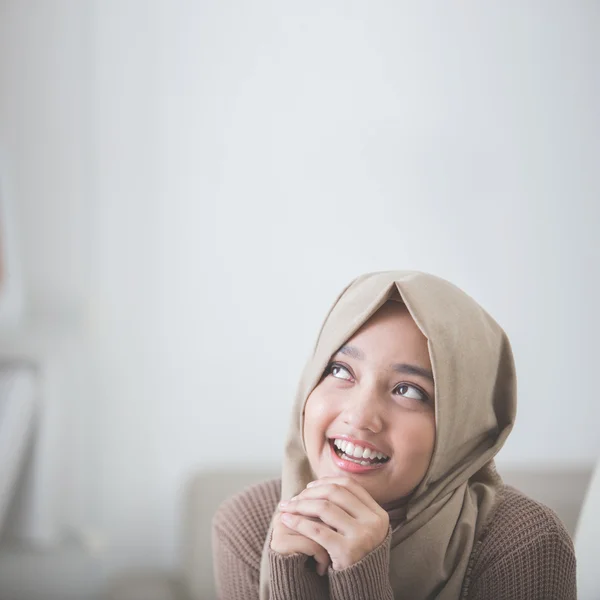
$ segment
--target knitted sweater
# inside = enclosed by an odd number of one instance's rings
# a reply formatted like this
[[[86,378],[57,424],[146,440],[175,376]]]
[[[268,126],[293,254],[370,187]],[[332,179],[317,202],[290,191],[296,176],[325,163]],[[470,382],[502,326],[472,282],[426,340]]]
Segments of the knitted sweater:
[[[491,521],[482,536],[474,545],[461,597],[471,600],[576,600],[576,571],[573,544],[565,528],[553,511],[510,487],[505,487]],[[213,519],[213,544],[217,591],[220,600],[259,600],[260,561],[270,522],[280,500],[280,480],[272,480],[251,487],[223,503]],[[301,554],[283,555],[270,551],[271,600],[393,600],[394,596],[389,581],[389,555],[391,536],[390,529],[383,543],[357,563],[341,571],[335,571],[330,567],[326,576],[321,577],[308,564],[308,557]],[[397,598],[415,600],[408,590]]]

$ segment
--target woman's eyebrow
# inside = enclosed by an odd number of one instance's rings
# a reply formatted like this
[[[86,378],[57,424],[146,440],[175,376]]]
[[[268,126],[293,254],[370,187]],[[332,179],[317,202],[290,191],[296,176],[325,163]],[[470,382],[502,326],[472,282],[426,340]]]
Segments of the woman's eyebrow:
[[[433,373],[428,369],[414,365],[402,363],[403,364],[393,364],[392,367],[395,371],[401,374],[415,375],[423,377],[431,381],[431,383],[434,383]]]
[[[433,373],[428,369],[415,365],[401,363],[392,365],[393,370],[401,374],[414,375],[424,377],[434,383]],[[359,349],[354,346],[348,345],[343,345],[338,351],[338,352],[359,360],[363,360],[365,357],[364,353]]]
[[[338,351],[338,352],[359,360],[363,360],[365,357],[364,353],[359,349],[353,346],[349,345],[343,345]]]

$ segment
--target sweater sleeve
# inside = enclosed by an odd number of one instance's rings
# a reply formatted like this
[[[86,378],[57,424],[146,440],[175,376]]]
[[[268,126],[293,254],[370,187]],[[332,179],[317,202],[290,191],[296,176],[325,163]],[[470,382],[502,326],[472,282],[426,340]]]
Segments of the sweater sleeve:
[[[526,544],[514,549],[501,557],[470,581],[466,598],[470,600],[502,600],[508,598],[512,600],[576,600],[576,566],[575,555],[572,543],[564,537],[553,532],[548,532],[540,535]]]
[[[212,538],[215,584],[219,600],[259,600],[259,570],[255,561],[248,560],[236,545],[234,541],[227,536],[227,532],[217,526],[213,526]]]
[[[315,570],[308,566],[309,557],[302,554],[282,555],[271,550],[269,554],[270,571],[271,600],[328,600],[327,577],[318,575]]]
[[[345,569],[335,571],[330,567],[328,572],[329,582],[330,600],[346,600],[350,599],[371,600],[395,600],[389,577],[390,550],[391,540],[391,528],[389,528],[387,536],[381,544],[358,562]]]
[[[255,485],[229,498],[221,504],[213,517],[212,526],[213,566],[218,600],[259,600],[260,567],[261,557],[271,518],[279,497],[280,485],[278,479]]]
[[[219,600],[259,600],[261,558],[272,515],[279,499],[279,480],[256,485],[230,498],[219,507],[212,520],[212,539],[215,583]],[[328,600],[328,590],[327,577],[320,577],[310,563],[312,559],[302,554],[284,556],[271,551],[269,555],[271,600]]]
[[[213,527],[213,549],[215,564],[215,581],[219,600],[258,600],[259,596],[260,566],[254,561],[248,561],[240,551],[239,547],[227,537],[226,532]],[[327,578],[320,576],[306,564],[310,557],[300,554],[285,556],[272,551],[269,555],[270,567],[270,583],[271,591],[270,600],[328,600]]]

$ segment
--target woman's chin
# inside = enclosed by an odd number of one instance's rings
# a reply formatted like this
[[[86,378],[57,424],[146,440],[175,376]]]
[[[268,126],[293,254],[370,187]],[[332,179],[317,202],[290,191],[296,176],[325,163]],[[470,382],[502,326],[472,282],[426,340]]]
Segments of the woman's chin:
[[[322,455],[316,465],[311,462],[311,470],[315,477],[315,479],[320,479],[326,477],[338,477],[341,475],[339,471],[336,467],[332,462],[328,452]]]
[[[315,479],[320,479],[325,477],[329,477],[336,476],[336,474],[333,469],[329,468],[325,466],[319,466],[315,471],[313,468],[313,472],[315,476]]]

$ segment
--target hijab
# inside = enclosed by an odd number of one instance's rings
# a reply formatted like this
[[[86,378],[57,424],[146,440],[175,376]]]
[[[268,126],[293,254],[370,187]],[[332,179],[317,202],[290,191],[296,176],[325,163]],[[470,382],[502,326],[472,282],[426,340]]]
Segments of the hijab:
[[[318,384],[331,357],[389,298],[402,301],[427,341],[435,383],[435,406],[436,438],[432,458],[425,476],[406,501],[401,501],[389,511],[393,527],[390,554],[390,583],[397,598],[455,600],[460,596],[467,573],[471,553],[495,509],[503,483],[494,468],[493,458],[503,445],[512,428],[516,414],[516,376],[510,343],[504,331],[482,307],[458,287],[439,277],[416,271],[387,271],[362,275],[350,283],[340,294],[324,320],[312,353],[307,362],[297,389],[282,467],[281,500],[288,500],[299,493],[315,478],[308,461],[303,438],[304,407],[308,396]],[[269,550],[273,520],[262,554],[260,581],[260,600],[269,599]]]

